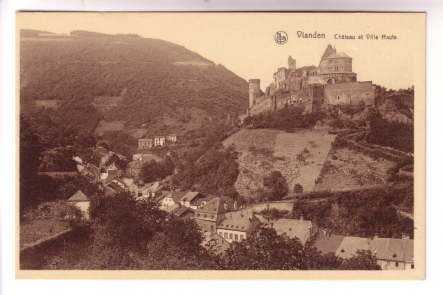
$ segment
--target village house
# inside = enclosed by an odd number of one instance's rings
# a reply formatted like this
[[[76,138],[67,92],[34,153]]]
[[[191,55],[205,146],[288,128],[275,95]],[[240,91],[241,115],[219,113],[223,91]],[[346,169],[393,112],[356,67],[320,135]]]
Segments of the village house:
[[[380,238],[376,237],[370,242],[371,249],[375,256],[376,256],[378,265],[384,270],[410,269],[414,269],[413,253],[413,249],[414,243],[412,239],[406,238],[402,239],[384,238]]]
[[[338,235],[332,234],[325,230],[320,230],[313,246],[323,254],[332,253],[339,257],[346,259],[355,256],[359,250],[369,251],[377,258],[377,263],[381,268],[383,270],[396,270],[413,269],[414,267],[413,256],[413,240],[408,238],[401,239],[389,238],[378,238],[380,237],[369,238]]]
[[[174,215],[182,219],[192,219],[194,216],[194,210],[191,209],[186,207],[180,206],[179,207],[173,210],[172,213]]]
[[[187,207],[193,209],[197,209],[198,205],[198,200],[202,199],[206,196],[198,192],[190,191],[184,195],[180,201],[180,204],[185,207]]]
[[[171,134],[167,136],[167,141],[171,143],[176,143],[177,141],[177,135],[173,134]]]
[[[234,210],[233,202],[230,198],[226,197],[207,196],[207,197],[199,200],[197,206],[195,210],[194,219],[204,233],[208,232],[212,233],[216,233],[218,223],[221,219],[221,214],[230,211]]]
[[[161,146],[165,146],[166,142],[166,137],[164,136],[155,136],[154,139],[154,146],[156,147]]]
[[[168,191],[170,192],[166,192],[164,196],[161,200],[159,206],[160,209],[169,212],[171,212],[176,209],[180,207],[180,201],[186,193],[187,192],[179,191]],[[182,207],[185,208],[187,207]]]
[[[291,238],[297,238],[303,246],[314,237],[317,232],[317,227],[312,222],[308,220],[298,219],[292,219],[283,218],[275,220],[269,223],[270,227],[274,228],[278,235],[285,235]]]
[[[142,138],[138,139],[138,148],[139,150],[143,150],[150,149],[154,147],[163,147],[167,145],[168,144],[175,144],[177,141],[177,135],[175,134],[170,134],[165,136],[161,135],[157,135],[152,137],[146,138]]]
[[[138,149],[142,150],[145,149],[151,149],[153,146],[153,142],[152,138],[141,138],[139,139],[138,140]]]
[[[81,190],[76,191],[73,195],[66,201],[71,204],[80,210],[82,214],[82,217],[86,220],[90,220],[90,215],[89,211],[90,205],[90,201],[89,197],[84,194]]]
[[[238,242],[247,238],[254,230],[260,226],[260,222],[253,214],[249,215],[242,211],[234,211],[232,212],[228,212],[223,215],[220,222],[217,226],[217,234],[219,235],[229,242],[238,241]]]

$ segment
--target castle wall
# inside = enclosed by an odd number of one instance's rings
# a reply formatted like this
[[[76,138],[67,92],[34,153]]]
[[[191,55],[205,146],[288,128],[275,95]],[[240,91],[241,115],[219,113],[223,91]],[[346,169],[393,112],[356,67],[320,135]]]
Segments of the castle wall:
[[[371,81],[366,81],[364,82],[353,82],[333,84],[329,84],[325,85],[324,92],[325,98],[327,103],[333,105],[350,104],[354,105],[358,104],[362,101],[367,105],[374,105],[375,93]]]
[[[262,97],[257,98],[256,102],[249,110],[249,115],[256,115],[271,110],[271,98],[262,96]]]

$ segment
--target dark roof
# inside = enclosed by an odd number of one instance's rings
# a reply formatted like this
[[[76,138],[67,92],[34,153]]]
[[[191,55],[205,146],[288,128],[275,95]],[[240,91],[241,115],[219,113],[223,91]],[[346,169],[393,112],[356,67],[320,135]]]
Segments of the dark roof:
[[[167,193],[165,197],[171,197],[174,201],[174,202],[178,203],[184,196],[187,193],[183,191],[171,191]]]
[[[377,237],[373,239],[369,238],[355,237],[350,237],[346,236],[342,241],[336,252],[336,255],[345,258],[349,258],[356,254],[358,250],[370,250],[372,254],[376,256],[377,259],[383,260],[404,262],[409,263],[413,263],[413,240],[407,239],[379,238]]]
[[[328,234],[322,230],[321,229],[318,233],[316,240],[314,243],[314,247],[322,253],[324,254],[331,253],[335,253],[340,245],[344,238],[344,235]]]
[[[241,210],[240,211],[236,211],[225,213],[222,220],[218,226],[217,227],[217,228],[222,229],[227,229],[235,231],[240,231],[244,232],[249,231],[254,224],[256,220],[258,223],[258,219],[253,216]]]
[[[382,238],[375,238],[370,242],[372,252],[377,258],[377,259],[402,262],[413,263],[413,248],[414,242],[410,239],[404,239]]]
[[[201,193],[197,192],[190,191],[188,192],[182,197],[181,201],[186,202],[186,201],[190,202],[196,198],[196,197]]]
[[[187,207],[181,206],[172,211],[172,213],[177,216],[180,217],[181,217],[187,214],[187,213],[191,213],[191,215],[194,211],[191,209]]]
[[[303,246],[307,241],[311,238],[311,234],[313,226],[312,222],[307,220],[306,220],[282,218],[277,220],[272,221],[272,226],[279,235],[286,234],[290,238],[298,238]]]
[[[369,238],[359,237],[349,236],[345,236],[342,241],[337,250],[336,251],[336,255],[340,257],[345,259],[350,258],[357,254],[357,251],[362,250],[371,250],[370,244],[370,240]]]

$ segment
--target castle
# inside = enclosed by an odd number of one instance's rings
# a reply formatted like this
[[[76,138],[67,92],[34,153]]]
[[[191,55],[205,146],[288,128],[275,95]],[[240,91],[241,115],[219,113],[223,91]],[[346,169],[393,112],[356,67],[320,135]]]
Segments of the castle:
[[[314,66],[296,67],[296,60],[289,56],[288,61],[288,67],[280,67],[273,75],[273,82],[267,87],[264,93],[261,89],[259,79],[253,79],[249,80],[249,102],[248,115],[253,115],[267,111],[275,111],[282,108],[287,105],[297,105],[304,106],[306,112],[315,112],[319,111],[326,106],[335,105],[361,105],[370,106],[374,104],[375,92],[372,81],[357,81],[357,74],[352,71],[352,58],[345,53],[337,52],[334,46],[328,45],[322,56],[318,67]]]

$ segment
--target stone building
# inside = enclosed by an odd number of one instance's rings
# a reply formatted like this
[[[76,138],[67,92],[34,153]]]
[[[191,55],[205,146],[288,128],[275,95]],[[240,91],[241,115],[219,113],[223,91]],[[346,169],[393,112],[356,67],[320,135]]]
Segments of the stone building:
[[[279,67],[273,75],[273,82],[267,87],[264,93],[260,90],[260,79],[249,79],[249,103],[248,114],[252,115],[267,111],[275,111],[289,105],[296,105],[303,106],[306,112],[316,112],[328,105],[373,105],[375,97],[375,90],[371,81],[367,81],[361,82],[357,80],[357,74],[353,72],[352,65],[352,58],[345,53],[339,52],[332,45],[328,45],[323,54],[318,66],[308,66],[297,68],[295,59],[289,56],[287,67]]]

